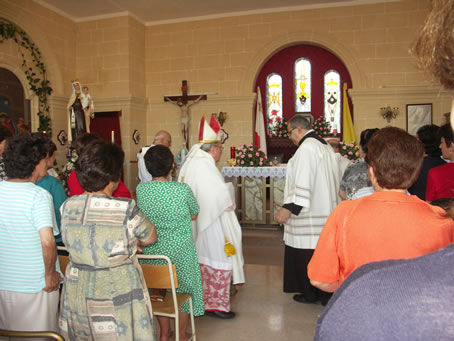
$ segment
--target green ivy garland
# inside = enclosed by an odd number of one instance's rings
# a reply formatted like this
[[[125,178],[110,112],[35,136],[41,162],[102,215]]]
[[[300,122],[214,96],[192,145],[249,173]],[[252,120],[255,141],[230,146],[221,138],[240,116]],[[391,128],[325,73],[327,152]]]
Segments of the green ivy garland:
[[[18,44],[20,53],[22,57],[23,61],[21,65],[23,69],[31,90],[38,96],[39,104],[39,110],[37,114],[39,118],[39,123],[38,132],[44,132],[50,136],[52,135],[51,127],[50,108],[48,102],[48,98],[51,94],[52,90],[46,77],[46,69],[42,60],[42,56],[39,49],[25,32],[12,23],[1,20],[0,23],[0,43],[11,38]],[[25,50],[27,51],[31,59],[32,66],[25,56]]]

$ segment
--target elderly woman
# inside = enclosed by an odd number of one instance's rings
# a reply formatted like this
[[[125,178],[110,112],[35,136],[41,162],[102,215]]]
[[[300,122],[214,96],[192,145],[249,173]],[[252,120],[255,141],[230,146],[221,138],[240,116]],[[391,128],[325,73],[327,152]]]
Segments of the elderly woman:
[[[52,199],[51,195],[44,189],[36,186],[36,182],[47,174],[47,151],[46,146],[47,140],[40,133],[32,136],[27,134],[19,137],[14,137],[9,140],[7,148],[3,154],[6,174],[9,179],[0,182],[0,328],[12,330],[34,331],[51,330],[56,331],[60,276],[56,269],[56,257],[57,253],[54,235],[59,233],[54,221]]]
[[[344,200],[353,200],[373,193],[372,185],[369,180],[367,170],[368,166],[365,160],[368,150],[368,143],[372,137],[379,129],[375,128],[373,129],[367,129],[362,131],[360,137],[360,143],[359,147],[361,159],[354,162],[348,166],[343,174],[339,190],[339,196]]]
[[[81,155],[82,152],[85,147],[92,142],[101,138],[95,134],[87,133],[83,133],[74,141],[74,145],[77,155]],[[69,190],[69,196],[79,195],[84,193],[84,190],[80,184],[75,170],[72,170],[67,179],[67,183]],[[131,198],[130,192],[124,183],[120,179],[117,186],[114,191],[112,195],[113,197],[124,198]]]
[[[95,140],[83,150],[75,165],[78,179],[85,190],[84,194],[71,197],[62,205],[61,231],[63,241],[69,252],[70,262],[67,267],[60,310],[59,325],[61,333],[68,340],[106,339],[113,340],[154,340],[151,304],[141,269],[135,256],[138,245],[148,245],[156,241],[157,236],[155,227],[140,211],[133,200],[113,198],[112,194],[118,184],[124,157],[123,151],[117,146],[102,140]]]
[[[196,249],[193,239],[191,219],[195,220],[199,211],[199,206],[190,188],[187,184],[170,181],[170,175],[174,165],[174,158],[169,148],[161,145],[157,145],[150,148],[144,156],[146,166],[152,177],[152,181],[142,183],[137,186],[137,195],[138,205],[148,218],[156,224],[157,232],[159,237],[156,243],[142,249],[145,254],[159,254],[168,256],[176,268],[179,286],[176,292],[192,294],[194,315],[199,316],[204,314],[203,294],[200,270]],[[188,322],[189,307],[187,302],[180,313],[180,340],[188,340],[186,333]],[[160,341],[169,340],[170,330],[169,318],[158,317],[161,332]]]
[[[312,284],[322,290],[333,293],[349,274],[361,265],[371,262],[392,259],[410,258],[420,256],[447,246],[454,241],[454,223],[441,208],[432,206],[415,196],[407,195],[406,191],[418,176],[423,159],[424,149],[420,141],[401,129],[392,127],[382,129],[373,136],[369,144],[368,158],[370,179],[375,192],[371,195],[357,200],[341,202],[330,215],[323,229],[313,256],[308,267],[308,274]]]
[[[46,152],[47,156],[46,161],[48,170],[47,174],[36,183],[38,186],[43,188],[48,191],[51,195],[53,200],[53,204],[57,226],[59,231],[60,231],[61,221],[60,207],[64,202],[67,198],[67,196],[61,181],[57,178],[49,174],[49,170],[53,170],[56,154],[57,147],[56,147],[55,143],[50,140],[47,135],[41,134],[42,138],[47,141],[46,146]],[[61,241],[61,237],[60,232],[55,238],[58,245],[63,246]]]

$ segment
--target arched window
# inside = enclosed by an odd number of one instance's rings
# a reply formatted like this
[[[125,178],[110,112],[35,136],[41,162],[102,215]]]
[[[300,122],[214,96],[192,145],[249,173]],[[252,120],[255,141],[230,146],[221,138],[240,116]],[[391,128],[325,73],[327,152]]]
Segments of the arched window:
[[[331,127],[331,133],[335,133],[337,134],[341,133],[341,86],[340,88],[341,81],[339,73],[335,70],[330,70],[325,73],[324,78],[324,116],[326,121],[330,123]]]
[[[336,82],[333,71],[338,73],[337,107],[335,107],[335,120],[338,124],[332,129],[337,129],[336,136],[342,139],[342,89],[341,84],[346,83],[348,88],[354,87],[348,70],[341,60],[327,48],[306,43],[283,47],[267,59],[258,72],[254,90],[259,86],[261,90],[262,101],[264,109],[264,121],[269,122],[269,96],[269,85],[277,82],[269,82],[271,75],[279,75],[281,80],[281,87],[279,91],[279,103],[282,117],[288,120],[294,115],[300,113],[310,113],[314,119],[326,116],[329,122],[331,118],[328,109],[333,109],[332,107],[328,108],[326,104],[329,98],[325,98],[325,84],[331,82],[325,78],[332,78]],[[282,162],[286,162],[295,151],[296,147],[290,140],[277,138],[267,134],[267,150],[270,157],[281,155]],[[354,119],[354,109],[348,99],[351,113]],[[301,104],[301,94],[306,98],[306,102]]]
[[[311,103],[312,99],[311,92],[311,63],[308,59],[304,58],[300,58],[296,60],[294,70],[294,79],[295,85],[294,89],[295,97],[295,112],[311,112]]]
[[[268,75],[266,83],[266,93],[267,115],[267,121],[268,131],[272,130],[277,123],[282,120],[283,116],[282,93],[282,77],[276,73],[272,73]]]

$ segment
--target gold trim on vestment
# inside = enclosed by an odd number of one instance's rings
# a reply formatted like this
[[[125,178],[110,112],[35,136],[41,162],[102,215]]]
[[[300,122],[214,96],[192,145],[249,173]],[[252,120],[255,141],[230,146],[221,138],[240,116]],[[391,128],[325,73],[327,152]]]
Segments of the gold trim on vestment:
[[[199,141],[199,143],[217,143],[222,141],[220,140],[203,140]]]

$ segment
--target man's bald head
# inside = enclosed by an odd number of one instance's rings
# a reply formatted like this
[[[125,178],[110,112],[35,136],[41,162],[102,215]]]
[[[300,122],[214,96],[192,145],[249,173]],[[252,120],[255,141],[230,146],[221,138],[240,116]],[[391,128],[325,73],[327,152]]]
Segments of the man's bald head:
[[[171,145],[171,135],[167,131],[161,130],[157,132],[154,138],[153,144],[156,145],[162,145],[168,147],[172,146]]]

